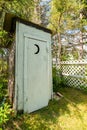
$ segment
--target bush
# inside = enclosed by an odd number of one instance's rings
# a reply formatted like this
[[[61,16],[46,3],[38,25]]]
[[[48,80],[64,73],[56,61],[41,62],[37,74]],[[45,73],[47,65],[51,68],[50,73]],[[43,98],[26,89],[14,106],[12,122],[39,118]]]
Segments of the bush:
[[[3,82],[1,82],[0,85],[0,102],[2,102],[3,98],[6,97],[7,91],[7,83]]]
[[[11,118],[11,113],[14,113],[11,111],[14,111],[10,108],[12,107],[7,103],[5,102],[8,102],[7,93],[7,81],[6,77],[2,76],[1,78],[0,76],[0,130],[2,130],[2,129],[4,125],[4,123],[5,125],[10,118]]]
[[[53,79],[53,91],[55,92],[59,89],[57,88],[61,86],[61,80],[60,71],[55,68],[52,69]]]
[[[56,69],[54,66],[52,70],[53,78],[53,91],[56,92],[57,92],[59,87],[65,87],[66,86],[66,82],[64,76],[63,78],[62,73],[60,69]]]
[[[8,103],[4,103],[4,105],[3,103],[1,107],[0,105],[0,127],[2,127],[11,117],[12,109],[11,109],[9,104]]]

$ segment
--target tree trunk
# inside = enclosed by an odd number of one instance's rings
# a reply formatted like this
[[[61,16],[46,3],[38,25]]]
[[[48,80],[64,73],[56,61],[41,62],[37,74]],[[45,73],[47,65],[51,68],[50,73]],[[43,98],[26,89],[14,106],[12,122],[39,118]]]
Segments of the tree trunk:
[[[81,40],[80,41],[81,45],[80,58],[81,60],[83,57],[83,22],[81,20],[81,29],[80,34]],[[80,20],[84,19],[83,18],[83,16],[81,12],[80,14]]]
[[[81,31],[81,48],[80,59],[83,59],[83,35]]]
[[[8,92],[10,101],[13,105],[14,95],[14,88],[15,74],[15,42],[13,43],[12,44],[9,49],[9,60],[8,73],[9,71],[8,76],[9,76],[8,83]]]
[[[58,56],[58,60],[59,64],[58,62],[59,65],[61,61],[61,51],[62,47],[61,40],[61,34],[59,32],[57,36],[58,36],[58,54],[57,52]]]

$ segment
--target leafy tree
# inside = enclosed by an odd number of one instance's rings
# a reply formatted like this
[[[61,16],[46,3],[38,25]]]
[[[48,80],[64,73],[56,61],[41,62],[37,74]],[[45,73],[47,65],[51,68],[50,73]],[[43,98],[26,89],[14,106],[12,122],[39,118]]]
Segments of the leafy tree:
[[[51,4],[51,11],[50,18],[49,23],[50,21],[49,28],[51,28],[54,32],[54,34],[57,34],[58,44],[57,43],[58,49],[57,56],[60,63],[61,57],[61,52],[62,48],[61,39],[61,34],[63,34],[68,30],[72,29],[76,29],[79,28],[80,22],[81,24],[82,25],[80,17],[80,13],[84,6],[85,5],[80,2],[81,1],[74,0],[52,0],[50,6]]]
[[[3,30],[4,14],[10,12],[8,13],[12,13],[19,17],[23,18],[27,20],[32,21],[36,23],[40,23],[40,17],[38,17],[40,13],[40,10],[38,9],[40,1],[41,0],[18,0],[20,1],[16,0],[10,0],[10,1],[8,0],[4,1],[6,0],[1,0],[0,3],[0,47],[3,43],[4,45],[7,44],[9,42],[8,35],[4,30],[3,32]]]

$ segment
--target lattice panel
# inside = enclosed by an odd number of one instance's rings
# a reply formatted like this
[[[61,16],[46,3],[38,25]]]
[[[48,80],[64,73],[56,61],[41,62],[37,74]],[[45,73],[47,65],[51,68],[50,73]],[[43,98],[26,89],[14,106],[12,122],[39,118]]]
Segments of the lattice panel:
[[[75,87],[81,89],[87,89],[87,61],[83,61],[85,60],[81,61],[72,61],[68,62],[70,61],[62,62],[61,63],[60,68],[62,72],[62,74],[64,77],[66,81],[66,85],[72,87],[70,86]]]
[[[86,69],[85,65],[61,65],[61,70],[63,74],[76,75],[86,76],[85,75]]]
[[[78,79],[74,77],[68,77],[64,76],[64,77],[66,81],[66,85],[67,85],[71,87],[81,88],[82,89],[83,88],[84,90],[87,86],[87,81],[84,79],[79,79],[78,77]]]

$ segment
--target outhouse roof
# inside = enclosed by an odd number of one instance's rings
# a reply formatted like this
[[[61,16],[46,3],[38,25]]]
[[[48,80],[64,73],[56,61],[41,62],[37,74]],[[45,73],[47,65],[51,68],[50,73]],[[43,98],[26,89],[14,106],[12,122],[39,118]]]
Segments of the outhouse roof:
[[[7,31],[8,32],[15,32],[16,26],[16,21],[17,21],[26,25],[34,27],[40,30],[42,30],[49,33],[53,33],[52,32],[51,30],[41,26],[37,24],[26,20],[16,16],[16,15],[8,13],[6,13],[5,16],[4,25],[3,29]]]

